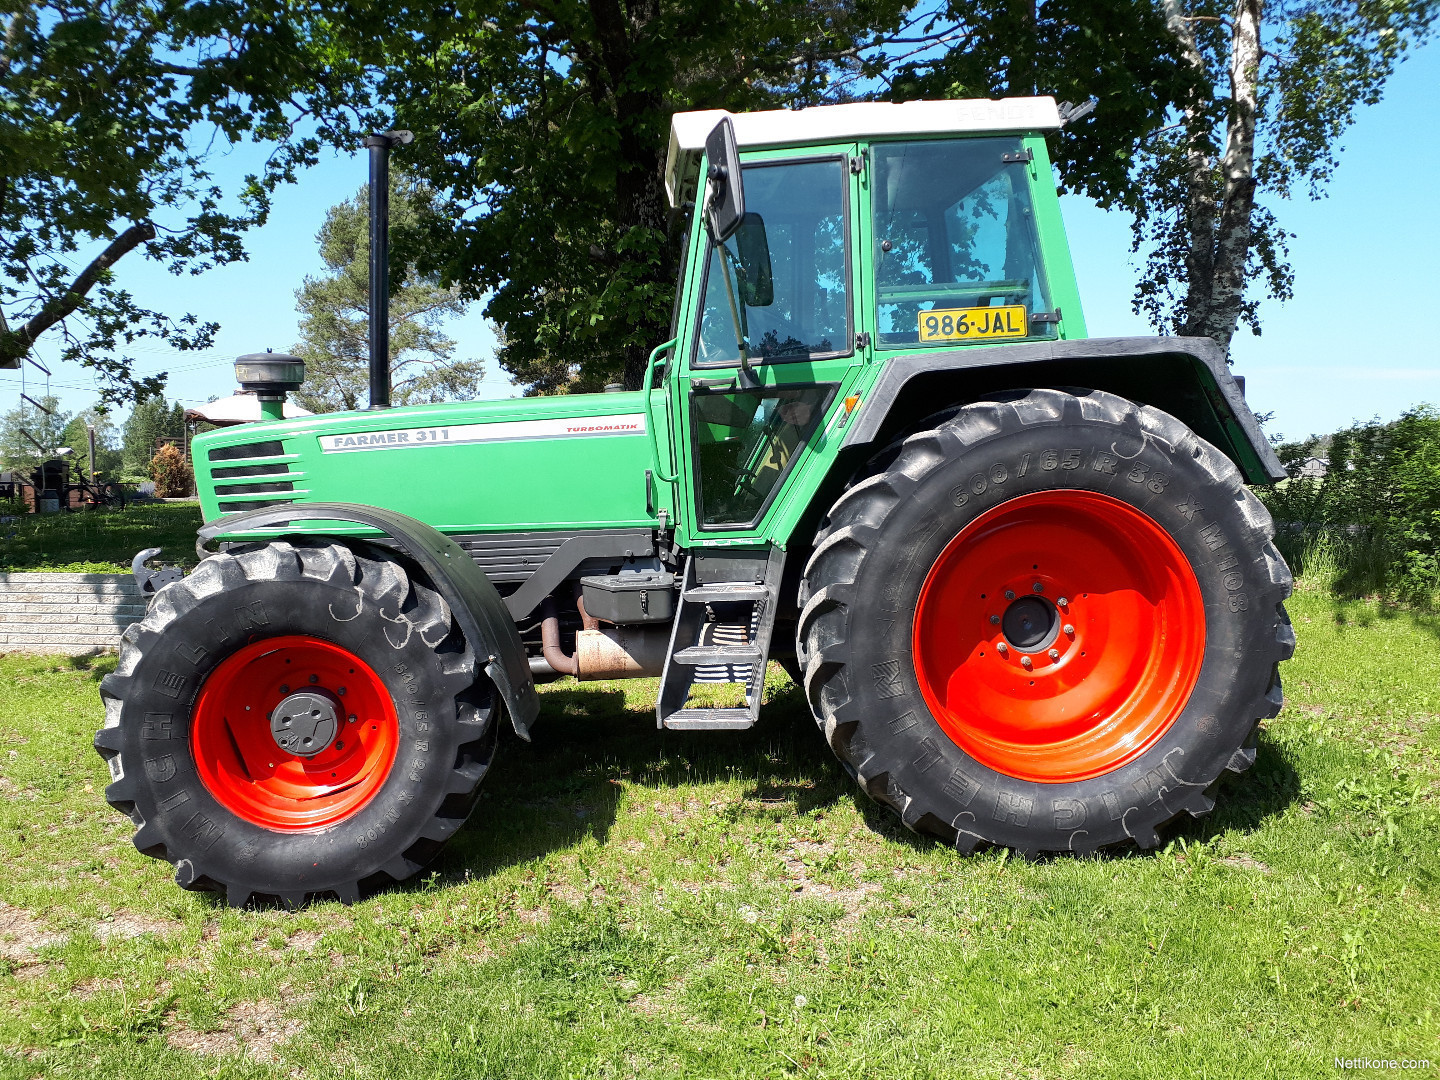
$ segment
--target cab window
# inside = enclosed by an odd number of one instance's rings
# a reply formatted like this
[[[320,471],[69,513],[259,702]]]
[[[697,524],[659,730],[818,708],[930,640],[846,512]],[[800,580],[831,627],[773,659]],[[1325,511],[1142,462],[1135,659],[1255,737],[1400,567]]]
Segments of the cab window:
[[[752,361],[801,360],[850,352],[851,316],[845,219],[846,161],[843,157],[799,162],[746,165],[743,170],[747,237],[763,236],[769,259],[768,277],[762,268],[751,267],[752,286],[738,279],[743,273],[740,237],[728,241],[724,250],[710,245],[694,367],[729,366],[739,363],[739,336],[744,334]],[[764,279],[764,288],[755,288],[752,281]]]
[[[1053,336],[1054,323],[1027,323],[1028,314],[1053,310],[1039,250],[1027,166],[1020,138],[969,138],[938,141],[879,144],[873,146],[873,237],[876,274],[878,344],[883,345],[944,345],[999,338]]]

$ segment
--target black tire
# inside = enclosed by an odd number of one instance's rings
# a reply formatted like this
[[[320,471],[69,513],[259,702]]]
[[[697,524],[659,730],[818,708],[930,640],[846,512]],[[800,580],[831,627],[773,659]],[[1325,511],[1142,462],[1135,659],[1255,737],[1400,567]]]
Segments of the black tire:
[[[1215,786],[1224,772],[1240,773],[1253,763],[1256,720],[1276,716],[1282,699],[1278,665],[1293,653],[1294,636],[1282,603],[1291,590],[1291,574],[1273,545],[1271,518],[1226,457],[1172,416],[1103,392],[1030,390],[972,404],[879,453],[829,511],[802,579],[797,649],[805,669],[805,695],[832,749],[869,795],[898,812],[906,827],[942,838],[965,853],[987,844],[1026,853],[1092,851],[1112,845],[1157,846],[1159,827],[1183,813],[1198,818],[1213,809]],[[1109,495],[1140,511],[1170,535],[1192,568],[1204,603],[1205,646],[1195,686],[1171,726],[1140,756],[1097,776],[1062,783],[1020,779],[983,765],[945,733],[921,695],[912,648],[912,623],[921,587],[945,546],[977,516],[1022,494],[1071,490]],[[1058,447],[1067,451],[1074,468],[1021,468]],[[964,487],[961,507],[950,496]]]
[[[407,879],[428,863],[467,819],[491,761],[503,707],[438,593],[414,577],[401,562],[379,548],[316,541],[254,545],[209,557],[191,575],[160,590],[144,620],[124,632],[117,671],[100,684],[106,719],[94,742],[113,776],[105,798],[138,826],[133,842],[142,853],[173,863],[182,888],[223,892],[231,905],[275,899],[295,909],[311,898],[333,897],[349,904],[374,887]],[[373,796],[342,819],[322,828],[282,831],[261,826],[221,805],[200,776],[189,743],[196,699],[207,677],[221,662],[248,643],[285,635],[304,635],[338,645],[371,666],[396,706],[399,732],[392,766]]]

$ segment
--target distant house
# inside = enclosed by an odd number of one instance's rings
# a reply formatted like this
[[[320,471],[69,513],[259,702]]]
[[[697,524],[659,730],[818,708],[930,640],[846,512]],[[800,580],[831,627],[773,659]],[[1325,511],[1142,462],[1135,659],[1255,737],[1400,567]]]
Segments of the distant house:
[[[1310,479],[1322,479],[1327,475],[1329,464],[1328,458],[1311,456],[1304,459],[1300,464],[1295,474],[1297,478]]]

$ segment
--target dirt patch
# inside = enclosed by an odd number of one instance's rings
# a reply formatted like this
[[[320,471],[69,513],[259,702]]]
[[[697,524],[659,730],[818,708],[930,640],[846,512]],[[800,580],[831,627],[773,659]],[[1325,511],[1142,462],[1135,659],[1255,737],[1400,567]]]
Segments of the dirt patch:
[[[301,951],[307,953],[312,953],[322,937],[321,933],[313,931],[300,931],[290,935],[285,946],[289,950]]]
[[[833,844],[798,839],[780,856],[787,875],[792,883],[792,895],[840,904],[845,913],[837,924],[843,929],[852,926],[867,906],[870,896],[881,891],[881,885],[871,882],[861,882],[853,888],[838,888],[814,879],[811,875],[812,869],[827,865],[835,857]]]
[[[273,1063],[278,1045],[298,1035],[304,1026],[299,1020],[285,1016],[280,1004],[268,1001],[241,1003],[230,1009],[219,1030],[208,1032],[198,1032],[183,1026],[177,1026],[167,1032],[167,1041],[171,1047],[204,1056],[232,1056],[242,1054],[260,1063]]]
[[[97,922],[94,927],[94,934],[103,942],[114,940],[128,940],[148,934],[159,936],[165,936],[183,929],[183,924],[175,920],[161,919],[122,911],[107,919]]]
[[[82,999],[87,999],[101,993],[118,992],[124,988],[124,982],[119,979],[93,978],[84,980],[77,984],[72,991],[74,995]]]
[[[1271,868],[1261,861],[1243,853],[1237,855],[1222,857],[1215,861],[1222,864],[1239,869],[1252,870],[1267,874],[1271,872]]]
[[[26,910],[0,902],[0,957],[20,963],[32,961],[36,949],[63,943],[66,939],[65,935],[52,932],[47,929]]]

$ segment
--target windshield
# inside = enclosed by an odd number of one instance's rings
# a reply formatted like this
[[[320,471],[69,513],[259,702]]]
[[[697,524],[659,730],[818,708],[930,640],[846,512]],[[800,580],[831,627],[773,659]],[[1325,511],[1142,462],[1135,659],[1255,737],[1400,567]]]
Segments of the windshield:
[[[879,144],[872,147],[878,343],[882,345],[952,345],[969,341],[1053,336],[1054,323],[1030,323],[1028,315],[1053,311],[1039,253],[1028,179],[1029,165],[1019,138],[975,138],[940,141]],[[1006,154],[1022,160],[1007,164]]]

